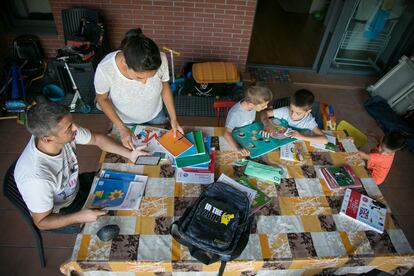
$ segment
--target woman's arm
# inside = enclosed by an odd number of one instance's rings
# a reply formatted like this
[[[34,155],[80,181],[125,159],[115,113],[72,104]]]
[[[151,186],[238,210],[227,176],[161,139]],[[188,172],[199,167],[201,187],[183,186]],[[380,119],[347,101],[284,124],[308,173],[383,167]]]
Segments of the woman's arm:
[[[122,144],[126,147],[130,149],[134,149],[133,143],[134,138],[135,140],[135,135],[131,132],[129,128],[125,126],[125,125],[116,113],[112,103],[108,97],[109,93],[101,94],[96,93],[96,97],[97,101],[102,110],[105,114],[112,122],[119,131],[120,132]]]
[[[172,92],[170,86],[168,82],[162,82],[162,86],[163,84],[161,95],[164,103],[166,107],[170,118],[171,126],[174,131],[174,132],[178,130],[182,133],[184,133],[183,129],[182,129],[177,120],[177,118],[173,99]]]

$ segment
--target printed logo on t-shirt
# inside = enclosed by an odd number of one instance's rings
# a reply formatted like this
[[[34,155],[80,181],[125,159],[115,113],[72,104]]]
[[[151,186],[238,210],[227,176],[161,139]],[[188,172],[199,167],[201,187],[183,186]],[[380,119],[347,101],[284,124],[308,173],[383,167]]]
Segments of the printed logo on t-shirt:
[[[55,200],[58,202],[64,202],[75,193],[78,185],[78,177],[79,167],[77,159],[75,153],[71,147],[64,147],[63,158],[62,180],[62,184],[60,192],[56,196]]]

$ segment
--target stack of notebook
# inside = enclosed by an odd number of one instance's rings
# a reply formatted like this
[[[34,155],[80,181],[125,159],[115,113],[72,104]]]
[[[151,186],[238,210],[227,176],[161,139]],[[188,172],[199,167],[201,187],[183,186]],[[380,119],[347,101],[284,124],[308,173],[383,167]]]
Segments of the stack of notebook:
[[[214,149],[211,148],[211,136],[203,136],[202,131],[194,131],[184,134],[177,132],[175,138],[172,129],[158,138],[157,139],[159,143],[171,156],[174,168],[176,166],[176,180],[179,182],[186,182],[208,184],[214,182]]]

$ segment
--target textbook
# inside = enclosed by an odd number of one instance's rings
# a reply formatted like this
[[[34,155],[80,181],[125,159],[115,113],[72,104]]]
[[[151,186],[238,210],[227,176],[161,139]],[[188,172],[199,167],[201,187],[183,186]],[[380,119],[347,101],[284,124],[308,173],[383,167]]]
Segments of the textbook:
[[[161,137],[156,138],[160,145],[174,157],[176,157],[181,154],[191,149],[194,145],[181,133],[177,131],[176,132],[176,137],[174,137],[174,133],[172,129],[167,132],[160,136]]]
[[[207,168],[196,168],[192,167],[176,168],[175,176],[177,182],[187,183],[210,184],[214,182],[215,170],[215,151],[211,149],[210,156],[211,162],[209,163]]]
[[[380,202],[374,200],[367,196],[361,194],[351,189],[346,189],[340,211],[340,215],[341,214],[350,218],[356,221],[381,234],[384,232],[384,228],[387,210],[386,206]]]
[[[103,178],[118,180],[129,181],[146,182],[147,176],[144,176],[131,173],[122,172],[107,170],[101,170],[98,177]]]
[[[211,136],[204,136],[203,139],[205,148],[207,153],[211,155],[212,148],[211,147]],[[186,167],[187,168],[202,168],[206,169],[209,168],[209,165],[212,159],[210,157],[210,162],[194,165]]]
[[[331,190],[347,188],[357,188],[362,186],[360,179],[356,176],[352,169],[349,165],[340,166],[324,167],[320,169],[320,170],[328,186]]]
[[[280,149],[280,159],[290,161],[298,162],[303,161],[304,157],[303,156],[303,147],[301,144],[297,143],[289,143],[291,144],[283,145]]]
[[[207,164],[211,161],[209,152],[206,150],[206,146],[204,142],[203,135],[201,131],[193,131],[194,135],[195,145],[194,145],[197,149],[197,154],[184,156],[182,157],[177,157],[175,161],[176,161],[176,164],[177,168],[192,167],[202,164]]]
[[[96,208],[101,208],[105,210],[138,210],[145,190],[147,180],[147,176],[142,176],[134,181],[105,178],[95,178],[92,184],[91,191],[87,202],[91,202],[89,206]]]

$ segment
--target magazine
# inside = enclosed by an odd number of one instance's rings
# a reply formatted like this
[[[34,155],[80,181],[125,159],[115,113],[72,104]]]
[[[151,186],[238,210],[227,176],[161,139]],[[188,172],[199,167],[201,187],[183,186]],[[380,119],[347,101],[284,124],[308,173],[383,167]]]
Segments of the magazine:
[[[140,203],[144,193],[148,176],[128,174],[110,171],[102,171],[100,175],[105,177],[95,177],[87,200],[85,206],[95,208],[101,208],[105,210],[135,210],[139,209]],[[114,177],[120,176],[116,179],[104,178],[111,175]],[[134,176],[133,181],[129,180]],[[119,178],[129,179],[127,180],[123,180]]]
[[[134,132],[136,139],[133,144],[136,146],[147,144],[147,146],[146,150],[153,153],[158,153],[162,159],[165,158],[165,151],[161,145],[160,145],[156,139],[157,138],[168,131],[168,130],[164,129],[147,126],[141,125],[136,125],[130,130]]]
[[[373,230],[381,234],[383,233],[384,229],[385,222],[387,210],[386,206],[380,202],[374,200],[367,196],[361,194],[351,189],[347,189],[345,193],[341,207],[340,214],[344,215],[354,220],[363,224]]]

